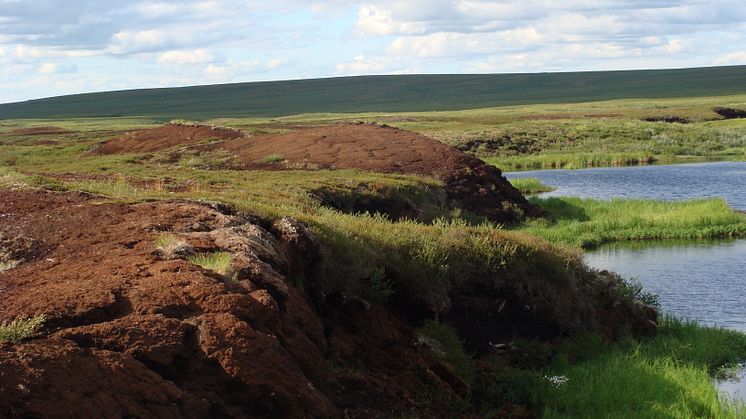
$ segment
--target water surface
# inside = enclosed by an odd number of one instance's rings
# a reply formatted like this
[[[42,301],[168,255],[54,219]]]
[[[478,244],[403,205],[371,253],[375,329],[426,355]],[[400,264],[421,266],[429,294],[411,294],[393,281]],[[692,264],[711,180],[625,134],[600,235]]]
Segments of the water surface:
[[[635,277],[640,279],[646,290],[659,296],[663,311],[704,324],[724,327],[746,332],[746,240],[711,242],[656,242],[611,244],[586,252],[586,261],[592,267],[616,272],[627,278]]]
[[[613,197],[632,198],[645,198],[667,200],[678,200],[698,198],[724,197],[733,208],[746,210],[746,162],[717,162],[689,164],[650,166],[638,166],[614,168],[600,168],[569,170],[547,170],[504,173],[507,178],[533,177],[558,189],[541,196],[574,196],[588,198],[608,199]]]

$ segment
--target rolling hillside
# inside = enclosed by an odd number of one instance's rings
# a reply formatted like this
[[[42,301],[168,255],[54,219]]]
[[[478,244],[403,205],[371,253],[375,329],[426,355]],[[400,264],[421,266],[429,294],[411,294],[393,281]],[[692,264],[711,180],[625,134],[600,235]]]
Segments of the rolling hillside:
[[[0,119],[117,116],[149,116],[157,118],[180,118],[201,119],[216,117],[269,117],[312,112],[419,111],[453,110],[508,105],[579,102],[631,98],[664,98],[721,95],[746,93],[746,65],[691,69],[488,75],[425,75],[369,76],[266,82],[243,83],[175,88],[147,89],[73,95],[0,105]]]

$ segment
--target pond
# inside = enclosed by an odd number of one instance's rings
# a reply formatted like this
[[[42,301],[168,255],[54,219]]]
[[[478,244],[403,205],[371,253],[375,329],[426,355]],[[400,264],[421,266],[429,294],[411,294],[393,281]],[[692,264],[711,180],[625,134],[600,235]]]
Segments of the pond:
[[[746,240],[707,242],[664,242],[611,244],[586,252],[586,262],[592,267],[616,272],[627,278],[639,278],[646,290],[659,295],[662,309],[679,317],[694,320],[702,324],[719,326],[746,332],[746,293],[744,289],[746,282]]]
[[[618,272],[625,277],[637,277],[647,290],[659,295],[663,311],[704,324],[718,326],[746,332],[746,240],[725,241],[623,243],[607,245],[586,253],[586,261],[591,267]],[[572,170],[552,170],[506,173],[507,178],[532,177],[558,189],[541,196],[575,196],[587,198],[606,199],[615,197],[672,200],[717,197],[724,197],[731,207],[746,212],[746,162],[720,162],[713,163]],[[718,383],[719,389],[733,399],[746,400],[746,368],[734,380]]]
[[[718,162],[713,163],[649,166],[639,166],[615,168],[599,168],[572,170],[548,170],[504,173],[508,179],[530,177],[539,179],[544,183],[558,189],[542,196],[575,196],[589,198],[609,199],[614,197],[631,198],[646,198],[666,200],[677,200],[699,198],[724,197],[733,208],[746,211],[746,162]]]

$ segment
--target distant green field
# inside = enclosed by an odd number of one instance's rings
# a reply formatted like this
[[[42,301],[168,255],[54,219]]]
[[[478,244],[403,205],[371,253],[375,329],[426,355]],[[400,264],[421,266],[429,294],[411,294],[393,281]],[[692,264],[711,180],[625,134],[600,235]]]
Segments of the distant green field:
[[[0,119],[141,116],[169,119],[179,117],[195,119],[222,117],[272,117],[305,113],[336,112],[395,112],[436,111],[547,103],[574,103],[615,99],[699,97],[746,93],[746,65],[690,69],[487,75],[420,75],[370,76],[230,84],[176,88],[151,89],[82,94],[0,105]]]

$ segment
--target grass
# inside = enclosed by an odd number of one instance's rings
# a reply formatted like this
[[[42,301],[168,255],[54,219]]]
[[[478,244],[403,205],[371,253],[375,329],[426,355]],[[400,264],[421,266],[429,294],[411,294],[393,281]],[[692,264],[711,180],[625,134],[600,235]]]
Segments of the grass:
[[[285,159],[282,155],[278,154],[271,154],[261,159],[261,162],[265,164],[276,163],[278,163],[284,161]]]
[[[612,346],[597,354],[598,342],[593,340],[580,340],[573,343],[576,349],[568,348],[558,358],[558,364],[545,374],[566,377],[568,381],[563,385],[542,386],[537,398],[546,406],[543,418],[688,418],[697,417],[720,418],[743,418],[745,405],[725,402],[719,394],[711,379],[719,367],[742,361],[746,347],[746,335],[728,330],[704,327],[666,317],[661,323],[658,336],[652,339]],[[563,362],[562,357],[577,351],[588,353],[586,360],[569,363]],[[587,345],[593,345],[597,350],[590,349]]]
[[[42,314],[27,318],[22,318],[16,319],[8,323],[4,322],[0,325],[0,342],[18,343],[34,336],[38,333],[46,320],[46,316]]]
[[[6,271],[14,268],[17,266],[17,262],[13,261],[0,261],[0,272]]]
[[[532,195],[547,192],[551,192],[557,188],[543,184],[539,179],[535,178],[514,178],[509,180],[509,182],[524,195]]]
[[[231,264],[233,260],[233,255],[228,252],[213,252],[211,253],[198,254],[187,258],[188,261],[205,269],[213,271],[221,275],[229,275]]]
[[[212,117],[273,117],[313,112],[352,112],[381,111],[390,112],[470,109],[497,106],[595,101],[631,98],[666,98],[688,96],[707,96],[746,93],[746,80],[741,66],[689,69],[526,74],[368,76],[253,83],[241,83],[181,88],[145,89],[66,96],[0,105],[0,119],[20,118],[149,116],[159,118],[162,123],[175,118],[200,119]]]
[[[614,199],[608,201],[567,197],[553,198],[537,198],[529,200],[547,212],[551,221],[543,219],[527,222],[520,230],[556,243],[573,245],[586,248],[617,241],[676,239],[688,240],[739,237],[746,235],[746,217],[732,210],[723,199],[700,199],[688,201],[665,202],[652,200]]]
[[[649,153],[548,153],[525,156],[501,157],[483,157],[486,162],[501,168],[506,171],[536,170],[547,169],[572,169],[598,167],[629,166],[636,165],[651,164],[662,159],[674,162],[676,159],[672,157],[667,158],[655,156]]]
[[[479,224],[437,206],[443,196],[442,182],[415,176],[388,175],[350,170],[286,171],[227,171],[205,160],[170,162],[165,154],[88,156],[85,152],[107,138],[140,126],[151,126],[160,117],[46,121],[19,120],[3,121],[1,131],[36,125],[56,125],[79,132],[64,135],[57,145],[34,145],[37,138],[0,134],[0,186],[25,184],[57,190],[82,190],[111,197],[118,202],[136,202],[153,199],[181,199],[219,201],[266,218],[292,216],[307,224],[320,240],[326,256],[324,270],[325,290],[380,303],[405,295],[413,308],[438,314],[448,309],[449,296],[467,290],[493,290],[516,281],[543,281],[539,289],[560,290],[588,271],[576,246],[588,247],[617,240],[688,239],[734,236],[746,233],[746,221],[720,200],[665,202],[633,200],[594,201],[571,198],[531,199],[546,210],[551,219],[533,221],[511,231],[489,223]],[[455,145],[479,144],[470,152],[502,162],[505,167],[528,167],[523,159],[537,159],[570,167],[632,163],[631,158],[692,155],[744,156],[746,124],[736,121],[710,121],[712,105],[746,106],[746,95],[706,98],[596,102],[570,105],[554,104],[437,112],[296,115],[282,118],[226,118],[212,122],[253,132],[278,130],[287,125],[319,124],[360,120],[392,124],[426,134]],[[632,385],[637,393],[630,396],[641,416],[666,416],[662,409],[671,409],[673,418],[689,414],[728,418],[727,408],[718,402],[708,378],[715,367],[738,360],[746,353],[740,335],[667,321],[657,338],[609,348],[593,342],[568,349],[549,371],[512,370],[501,377],[503,383],[482,385],[454,331],[436,322],[427,323],[420,332],[439,343],[444,358],[483,391],[491,385],[497,401],[507,398],[536,407],[547,405],[546,417],[618,416],[628,409],[621,384]],[[322,189],[332,191],[344,201],[356,199],[361,190],[373,197],[385,194],[420,205],[430,203],[434,213],[432,225],[407,220],[395,222],[381,216],[368,214],[353,215],[325,207],[313,192]],[[231,259],[229,253],[191,255],[192,263],[228,276]],[[176,235],[165,233],[155,239],[155,246],[174,257],[190,257],[190,249]],[[695,122],[686,126],[644,122],[638,118],[658,114],[680,114]],[[569,379],[563,390],[548,385],[542,375],[566,375]],[[186,184],[190,187],[170,190],[151,180],[168,178],[171,184]],[[525,192],[543,186],[527,184],[520,186]],[[91,176],[63,177],[68,173]]]
[[[176,235],[171,233],[161,233],[156,238],[154,244],[157,250],[167,259],[172,259],[191,255],[193,252],[192,248],[182,239]]]

